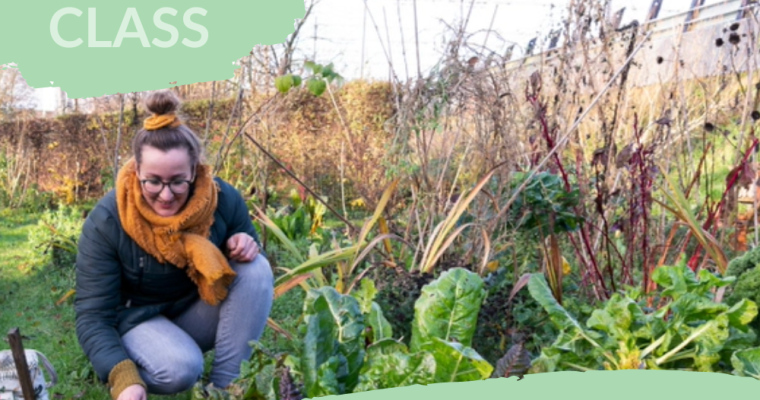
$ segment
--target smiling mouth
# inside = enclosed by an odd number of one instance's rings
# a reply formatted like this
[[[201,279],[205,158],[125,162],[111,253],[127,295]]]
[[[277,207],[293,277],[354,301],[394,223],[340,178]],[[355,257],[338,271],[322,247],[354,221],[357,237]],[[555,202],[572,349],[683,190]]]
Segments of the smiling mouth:
[[[173,202],[166,203],[162,202],[158,202],[158,204],[161,208],[166,209],[172,208]]]

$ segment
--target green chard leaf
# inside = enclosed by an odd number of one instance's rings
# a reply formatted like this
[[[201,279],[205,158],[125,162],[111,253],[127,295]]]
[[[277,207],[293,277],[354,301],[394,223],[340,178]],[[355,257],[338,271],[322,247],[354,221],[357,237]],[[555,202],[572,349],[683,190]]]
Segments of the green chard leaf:
[[[371,306],[371,310],[368,317],[368,325],[372,328],[373,336],[373,342],[394,337],[393,336],[392,327],[383,314],[381,307],[376,302],[372,302]]]
[[[734,370],[733,374],[738,376],[747,377],[752,377],[756,379],[760,379],[760,347],[755,347],[734,352],[731,358],[731,363]]]
[[[356,290],[351,293],[351,297],[352,296],[357,299],[360,305],[361,311],[365,315],[369,314],[372,308],[372,304],[375,297],[378,292],[374,283],[371,279],[363,278],[360,282],[360,287]]]
[[[253,351],[251,357],[241,363],[241,370],[239,376],[232,383],[237,386],[246,387],[245,398],[255,400],[276,400],[276,396],[274,387],[275,359],[269,356],[262,345],[257,342],[252,342]]]
[[[697,349],[697,356],[695,359],[695,366],[699,371],[708,372],[713,372],[712,366],[720,360],[720,352],[726,342],[729,338],[729,318],[725,315],[720,315],[708,323],[709,329],[703,334],[698,337],[695,341]]]
[[[433,338],[432,342],[428,343],[424,346],[424,350],[433,354],[436,363],[435,378],[435,382],[461,382],[488,379],[493,371],[493,366],[480,356],[475,350],[460,343],[451,342],[445,341],[439,338]]]
[[[316,375],[318,376],[315,384],[311,389],[309,397],[318,397],[343,394],[346,392],[340,387],[344,386],[338,381],[345,377],[344,371],[335,372],[341,370],[345,365],[343,356],[333,356],[326,362],[320,365]]]
[[[415,317],[412,323],[412,330],[410,347],[412,351],[416,351],[436,337],[447,341],[456,341],[470,347],[476,327],[479,310],[486,294],[483,281],[476,273],[460,268],[455,268],[442,273],[440,277],[423,288],[419,297],[415,304]]]
[[[750,328],[747,325],[754,321],[758,313],[758,308],[756,303],[747,299],[742,299],[727,311],[729,322],[731,326],[745,332]]]
[[[652,276],[653,281],[664,288],[661,295],[664,297],[672,297],[675,301],[681,296],[698,288],[700,284],[693,271],[687,267],[683,261],[674,266],[661,266],[654,270]]]
[[[322,393],[334,385],[320,382],[321,377],[333,379],[325,367],[333,371],[338,384],[337,389],[341,394],[351,392],[358,381],[358,376],[365,354],[362,334],[365,327],[363,317],[357,300],[350,296],[339,294],[332,286],[310,290],[304,303],[304,317],[306,328],[301,359],[301,372],[304,378],[305,393],[307,397],[314,397],[314,393]]]
[[[631,328],[635,320],[635,317],[632,311],[641,311],[635,303],[631,300],[618,294],[614,294],[606,303],[604,308],[595,310],[592,313],[586,324],[589,328],[604,332],[612,336],[616,341],[626,339],[631,336]],[[635,316],[639,317],[643,316],[643,312]],[[633,309],[629,308],[629,304],[635,306]]]
[[[368,353],[368,359],[362,370],[358,383],[353,393],[408,386],[413,385],[427,385],[435,382],[436,361],[432,354],[425,352],[416,353],[411,355],[400,351],[374,351]]]
[[[551,320],[559,329],[567,331],[575,331],[585,333],[583,328],[578,321],[559,304],[554,297],[549,287],[543,274],[532,274],[528,284],[528,288],[531,295],[544,309],[548,313]]]
[[[673,319],[681,323],[686,323],[710,320],[725,312],[730,308],[726,305],[721,303],[716,303],[708,298],[694,293],[684,293],[678,297],[678,299],[671,303],[669,307],[673,314]]]
[[[384,339],[375,342],[366,349],[368,359],[378,355],[384,354],[386,355],[394,353],[400,353],[407,354],[409,353],[408,349],[404,343],[400,341],[393,339]]]

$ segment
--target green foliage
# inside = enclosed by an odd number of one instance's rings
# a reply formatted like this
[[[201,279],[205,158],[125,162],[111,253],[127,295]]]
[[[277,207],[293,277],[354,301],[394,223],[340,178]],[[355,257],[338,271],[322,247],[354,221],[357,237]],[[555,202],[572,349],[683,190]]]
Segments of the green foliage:
[[[748,348],[750,349],[739,350],[734,353],[731,358],[733,369],[734,367],[733,374],[739,376],[743,376],[753,377],[756,379],[760,379],[760,347]]]
[[[341,295],[331,286],[308,291],[304,305],[305,329],[303,353],[301,359],[301,367],[304,374],[305,393],[310,397],[332,394],[350,393],[357,384],[358,376],[364,354],[362,335],[364,328],[364,316],[355,297]],[[330,383],[325,385],[325,376],[330,376]]]
[[[546,172],[542,172],[535,175],[518,196],[512,206],[511,211],[512,221],[516,221],[513,226],[521,231],[532,232],[537,231],[541,238],[545,237],[552,233],[572,232],[578,229],[583,220],[574,213],[573,209],[579,202],[580,193],[577,187],[567,191],[561,178],[557,175]],[[518,188],[528,177],[528,173],[516,173],[516,177],[512,182],[514,189]]]
[[[57,268],[47,261],[43,262],[30,242],[31,230],[39,230],[41,234],[48,229],[37,225],[40,216],[7,209],[0,211],[0,324],[5,329],[19,326],[25,346],[32,347],[47,355],[53,363],[59,378],[58,384],[51,389],[51,397],[62,399],[101,400],[109,398],[108,387],[99,381],[89,361],[77,341],[73,296],[67,296],[75,284],[76,275],[74,268]],[[161,397],[165,400],[189,400],[188,393]],[[9,348],[7,342],[0,342],[0,350]]]
[[[735,278],[735,282],[731,285],[731,290],[729,294],[726,298],[726,303],[733,304],[744,298],[750,299],[760,304],[760,270],[757,265],[760,265],[760,248],[755,248],[748,251],[741,256],[734,259],[729,262],[726,275]]]
[[[729,369],[734,351],[749,347],[757,337],[747,325],[757,316],[758,310],[754,301],[743,299],[732,306],[714,301],[713,290],[730,284],[733,279],[718,277],[705,270],[695,275],[682,259],[678,265],[660,267],[654,271],[652,278],[662,289],[661,296],[670,300],[659,309],[647,313],[640,302],[638,290],[629,290],[624,294],[616,293],[598,309],[582,324],[555,300],[542,274],[533,275],[528,285],[531,294],[542,306],[560,332],[554,343],[544,349],[533,365],[532,372],[550,372],[569,368],[581,370],[612,369],[678,369],[711,372]]]
[[[311,76],[306,79],[306,87],[313,95],[318,97],[322,95],[327,88],[327,84],[335,80],[342,80],[343,78],[333,70],[333,64],[323,65],[310,61],[306,61],[303,66],[312,72]],[[287,93],[293,88],[301,86],[303,79],[300,75],[286,74],[276,78],[274,83],[277,90],[281,93]]]
[[[361,392],[407,386],[416,384],[425,385],[435,382],[436,361],[434,356],[430,353],[421,353],[409,354],[406,346],[391,339],[387,339],[368,347],[368,358],[363,368],[359,384],[354,392]]]
[[[371,279],[362,279],[360,288],[350,294],[360,302],[361,312],[367,316],[367,320],[370,330],[370,334],[369,341],[376,342],[393,337],[393,328],[384,315],[382,309],[374,299],[377,294],[377,290],[374,283]]]
[[[415,321],[413,325],[411,342],[410,346],[412,350],[420,349],[437,337],[447,341],[455,341],[471,347],[479,311],[486,293],[482,279],[475,274],[463,269],[453,269],[443,273],[437,280],[424,287],[421,294],[415,305]]]
[[[748,251],[742,255],[730,261],[728,265],[726,275],[734,278],[735,280],[728,289],[725,302],[730,305],[734,305],[745,299],[751,300],[756,303],[760,304],[760,267],[760,248],[755,248]],[[750,324],[756,334],[760,332],[760,319],[755,319]],[[755,345],[760,344],[755,341]]]
[[[310,92],[316,96],[320,96],[326,89],[327,86],[325,81],[321,79],[313,78],[309,78],[307,82],[307,86]]]
[[[426,343],[422,348],[432,354],[436,362],[435,379],[436,382],[464,382],[484,379],[490,376],[494,367],[481,357],[475,350],[460,343],[444,340],[439,337],[433,337],[431,342]]]
[[[279,92],[283,93],[287,93],[293,86],[295,82],[293,75],[289,74],[280,76],[275,79],[275,86]]]
[[[319,239],[325,236],[322,228],[324,215],[326,211],[326,206],[309,195],[304,203],[294,190],[290,197],[290,203],[276,210],[269,208],[267,210],[267,215],[272,222],[281,230],[290,241],[298,241],[305,238],[314,239]],[[270,228],[257,223],[257,229],[265,228],[268,232],[268,241],[279,245],[283,244],[281,239]]]
[[[309,290],[304,305],[304,322],[300,330],[303,345],[293,354],[265,355],[266,351],[257,346],[251,359],[245,364],[240,376],[233,384],[232,392],[247,393],[245,398],[273,400],[283,400],[282,395],[274,390],[276,373],[269,373],[265,369],[290,367],[303,395],[309,398],[439,382],[460,382],[487,379],[494,368],[466,343],[471,342],[474,325],[484,294],[483,283],[478,275],[466,270],[457,268],[448,271],[425,288],[416,305],[419,312],[412,323],[415,339],[410,347],[393,337],[382,309],[374,299],[378,292],[373,282],[365,278],[360,288],[345,296],[329,286]],[[451,336],[456,331],[457,339]],[[459,325],[464,329],[456,330]]]
[[[86,208],[82,206],[61,205],[57,210],[48,210],[40,214],[37,226],[29,234],[29,244],[35,253],[44,257],[43,263],[51,263],[57,267],[73,268],[77,252],[77,245],[84,221],[83,217]]]
[[[402,268],[378,268],[372,271],[378,290],[376,301],[383,309],[397,337],[403,338],[408,343],[411,337],[412,324],[415,314],[415,303],[425,285],[433,280],[432,274],[423,274],[418,271],[410,272]]]

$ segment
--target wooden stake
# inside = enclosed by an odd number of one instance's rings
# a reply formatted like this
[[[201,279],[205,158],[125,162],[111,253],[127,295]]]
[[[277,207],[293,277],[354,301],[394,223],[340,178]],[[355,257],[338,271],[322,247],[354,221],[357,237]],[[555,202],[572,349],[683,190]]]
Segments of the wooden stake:
[[[18,327],[11,329],[8,334],[9,343],[11,348],[14,360],[18,373],[19,379],[24,397],[25,400],[35,400],[35,394],[24,351],[21,336]]]

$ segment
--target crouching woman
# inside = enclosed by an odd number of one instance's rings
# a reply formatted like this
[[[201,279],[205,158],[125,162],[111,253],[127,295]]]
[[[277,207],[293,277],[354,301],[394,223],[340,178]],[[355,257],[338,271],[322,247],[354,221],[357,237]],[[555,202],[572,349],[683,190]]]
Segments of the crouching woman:
[[[101,381],[107,383],[113,400],[146,400],[148,394],[173,394],[191,389],[201,378],[204,370],[204,353],[213,349],[215,353],[208,382],[217,388],[225,388],[239,375],[241,362],[252,354],[249,341],[260,339],[270,312],[273,298],[273,276],[270,265],[259,247],[258,238],[243,198],[230,184],[212,175],[209,167],[201,162],[202,150],[198,136],[178,119],[179,100],[170,90],[152,93],[145,103],[153,114],[133,140],[133,155],[117,175],[116,188],[105,195],[88,215],[81,234],[76,262],[76,330],[79,342]]]

